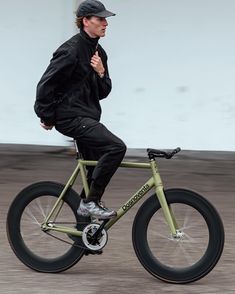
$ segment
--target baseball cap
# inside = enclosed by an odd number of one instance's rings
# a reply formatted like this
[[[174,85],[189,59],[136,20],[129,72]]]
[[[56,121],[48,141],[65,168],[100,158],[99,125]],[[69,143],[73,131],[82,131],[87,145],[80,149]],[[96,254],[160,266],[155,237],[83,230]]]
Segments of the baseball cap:
[[[106,9],[104,5],[99,1],[95,0],[84,0],[79,6],[76,12],[76,16],[78,17],[93,16],[102,17],[107,18],[105,17],[115,16],[115,14],[107,10]]]

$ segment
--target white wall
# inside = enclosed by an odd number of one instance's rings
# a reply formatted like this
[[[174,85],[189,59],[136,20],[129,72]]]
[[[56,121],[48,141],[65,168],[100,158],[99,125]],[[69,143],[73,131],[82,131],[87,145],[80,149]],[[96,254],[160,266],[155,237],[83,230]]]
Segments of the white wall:
[[[234,126],[235,122],[235,85],[234,81],[235,71],[235,20],[234,16],[235,0],[156,0],[140,1],[128,0],[112,1],[104,0],[103,2],[109,10],[116,12],[117,16],[108,19],[109,26],[106,38],[100,41],[108,53],[110,71],[113,81],[113,90],[109,98],[102,102],[103,111],[102,120],[111,130],[122,138],[129,147],[141,147],[169,148],[180,146],[184,149],[207,150],[235,150]],[[32,0],[18,1],[12,6],[9,2],[0,0],[0,30],[1,34],[0,57],[0,75],[1,99],[0,122],[1,142],[14,142],[58,145],[65,144],[65,138],[54,131],[46,132],[38,127],[38,121],[32,109],[35,97],[36,84],[47,65],[52,53],[60,43],[70,37],[75,31],[73,24],[75,1],[61,0],[40,1]]]
[[[33,107],[35,99],[36,90],[36,86],[41,76],[48,65],[53,53],[57,47],[69,37],[75,34],[75,0],[22,0],[16,1],[0,0],[0,33],[1,37],[0,50],[0,87],[1,91],[0,98],[1,103],[0,114],[0,143],[24,143],[57,145],[64,144],[65,139],[54,131],[50,134],[42,129],[39,124],[39,121],[34,112]]]

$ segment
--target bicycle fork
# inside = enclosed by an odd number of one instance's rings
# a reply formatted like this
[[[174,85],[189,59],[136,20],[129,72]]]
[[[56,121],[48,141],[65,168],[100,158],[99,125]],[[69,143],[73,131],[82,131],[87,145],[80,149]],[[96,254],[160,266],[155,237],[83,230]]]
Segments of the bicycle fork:
[[[155,189],[156,195],[160,203],[166,221],[168,225],[170,230],[173,237],[177,237],[179,233],[179,228],[172,210],[171,211],[171,207],[168,204],[165,196],[162,182],[159,171],[158,170],[156,162],[153,158],[152,160],[151,158],[150,163],[153,175],[154,183],[156,188]]]

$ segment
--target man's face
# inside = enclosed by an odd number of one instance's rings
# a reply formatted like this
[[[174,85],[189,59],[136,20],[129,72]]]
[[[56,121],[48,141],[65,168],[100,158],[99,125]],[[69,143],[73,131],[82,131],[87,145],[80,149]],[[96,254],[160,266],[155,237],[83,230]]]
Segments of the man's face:
[[[106,29],[108,25],[106,18],[105,18],[93,16],[89,19],[85,17],[84,20],[84,26],[85,30],[89,33],[90,36],[95,37],[104,37],[106,32]]]

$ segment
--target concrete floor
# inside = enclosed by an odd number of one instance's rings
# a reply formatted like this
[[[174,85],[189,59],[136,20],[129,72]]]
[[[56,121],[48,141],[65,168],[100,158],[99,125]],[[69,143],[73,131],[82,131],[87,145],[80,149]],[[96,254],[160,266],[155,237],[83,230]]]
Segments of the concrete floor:
[[[34,272],[26,267],[16,258],[7,241],[5,226],[7,212],[10,204],[17,193],[24,187],[34,182],[48,180],[65,183],[76,164],[75,158],[59,147],[45,147],[25,145],[11,145],[1,144],[0,149],[1,158],[0,165],[0,189],[1,193],[0,204],[0,220],[2,224],[0,231],[0,293],[75,293],[180,293],[221,293],[226,294],[235,292],[235,268],[234,264],[235,258],[235,233],[234,229],[235,219],[234,215],[235,201],[234,193],[235,189],[235,152],[197,152],[183,151],[172,160],[158,159],[160,170],[165,188],[176,187],[182,187],[197,191],[210,200],[220,213],[224,224],[226,237],[224,252],[219,262],[212,272],[204,278],[194,283],[185,285],[177,285],[167,284],[154,278],[142,267],[134,253],[131,238],[132,223],[140,202],[109,231],[109,241],[101,256],[84,256],[79,263],[67,271],[59,274],[46,274]],[[128,169],[120,168],[113,178],[105,193],[104,198],[108,207],[117,208],[126,201],[149,176],[149,171],[145,170]],[[139,161],[148,161],[143,157],[146,151],[140,150],[128,150],[126,160]],[[75,190],[80,185],[75,184]]]

